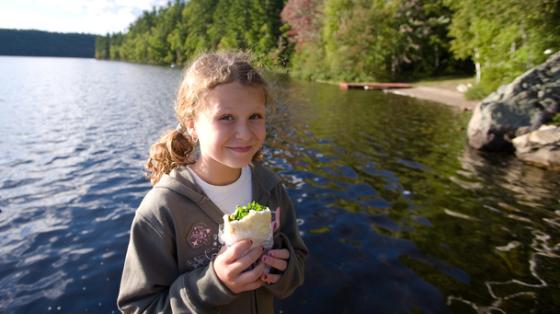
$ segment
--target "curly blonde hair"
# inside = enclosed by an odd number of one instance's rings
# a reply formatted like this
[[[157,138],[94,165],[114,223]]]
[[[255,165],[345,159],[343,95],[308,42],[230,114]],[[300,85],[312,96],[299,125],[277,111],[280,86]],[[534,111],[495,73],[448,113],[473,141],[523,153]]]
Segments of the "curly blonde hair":
[[[207,93],[218,85],[235,82],[248,86],[262,88],[265,94],[267,104],[271,99],[266,82],[251,64],[249,55],[244,53],[235,53],[218,52],[204,54],[199,57],[185,70],[182,82],[178,91],[175,109],[176,115],[179,125],[176,129],[168,131],[163,135],[151,146],[149,157],[145,165],[148,171],[147,175],[154,186],[164,174],[168,174],[171,170],[181,165],[186,165],[195,163],[193,154],[195,150],[196,140],[186,133],[186,124],[193,120],[204,104],[204,99]],[[262,160],[262,153],[260,149],[253,157],[253,161]]]

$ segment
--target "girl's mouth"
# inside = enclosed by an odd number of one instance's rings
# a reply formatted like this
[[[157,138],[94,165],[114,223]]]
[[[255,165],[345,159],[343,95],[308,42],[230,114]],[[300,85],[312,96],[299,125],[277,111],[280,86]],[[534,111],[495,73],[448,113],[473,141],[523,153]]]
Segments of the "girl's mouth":
[[[250,151],[251,150],[251,146],[240,146],[238,147],[227,147],[230,149],[234,151],[234,152],[245,153]]]

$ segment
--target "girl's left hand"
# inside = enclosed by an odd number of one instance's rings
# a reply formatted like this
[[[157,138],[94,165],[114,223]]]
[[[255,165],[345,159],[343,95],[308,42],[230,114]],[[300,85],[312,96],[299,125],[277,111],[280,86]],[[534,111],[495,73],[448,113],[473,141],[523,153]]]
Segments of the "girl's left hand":
[[[276,269],[281,272],[285,271],[287,267],[288,260],[290,256],[289,250],[285,249],[273,249],[268,251],[268,253],[262,256],[261,259],[264,264],[269,266],[272,268]],[[266,271],[261,277],[262,281],[268,284],[272,284],[278,282],[282,274],[272,274]]]

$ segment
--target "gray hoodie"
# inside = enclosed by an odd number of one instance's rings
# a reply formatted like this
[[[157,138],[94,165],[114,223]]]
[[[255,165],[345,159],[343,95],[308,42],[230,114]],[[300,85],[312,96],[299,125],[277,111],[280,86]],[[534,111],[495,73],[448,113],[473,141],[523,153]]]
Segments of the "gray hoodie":
[[[195,183],[189,172],[183,167],[175,169],[168,175],[164,175],[145,197],[137,210],[131,227],[130,240],[126,256],[117,303],[121,312],[130,313],[274,313],[273,298],[285,298],[304,282],[304,259],[308,251],[299,234],[294,209],[286,191],[275,174],[258,163],[251,166],[253,200],[272,209],[281,207],[281,217],[280,228],[274,235],[274,248],[286,248],[291,252],[287,268],[278,282],[271,285],[265,285],[257,290],[234,294],[221,282],[214,271],[213,261],[221,246],[218,240],[218,232],[219,224],[223,223],[223,214]]]

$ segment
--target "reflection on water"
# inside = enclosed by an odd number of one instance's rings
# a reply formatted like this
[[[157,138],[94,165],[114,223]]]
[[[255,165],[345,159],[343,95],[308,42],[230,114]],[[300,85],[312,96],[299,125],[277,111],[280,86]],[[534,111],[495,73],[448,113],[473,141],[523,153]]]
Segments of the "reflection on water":
[[[286,143],[273,143],[286,147],[272,155],[282,164],[291,164],[290,169],[276,168],[292,181],[298,208],[304,208],[306,240],[314,250],[309,263],[308,276],[321,282],[320,292],[298,290],[296,294],[305,300],[334,300],[305,303],[312,312],[369,312],[373,307],[382,313],[421,312],[472,312],[488,310],[522,313],[532,310],[547,312],[559,307],[554,297],[560,273],[551,266],[558,257],[559,174],[528,166],[508,156],[485,156],[465,146],[465,127],[470,115],[431,103],[361,91],[341,92],[329,85],[290,83],[285,96],[290,125],[294,126],[289,135],[279,134]],[[287,312],[297,311],[298,307],[286,305]]]
[[[493,185],[495,190],[489,204],[483,204],[484,208],[525,230],[523,243],[516,239],[495,248],[497,254],[505,259],[513,258],[524,250],[523,258],[527,260],[523,264],[524,276],[500,280],[486,280],[485,285],[492,302],[482,305],[475,301],[456,296],[448,296],[448,304],[459,303],[480,312],[485,312],[501,310],[508,312],[529,312],[537,308],[541,312],[552,312],[558,309],[557,301],[547,300],[540,291],[550,290],[558,296],[558,281],[560,272],[551,266],[558,263],[560,256],[560,244],[558,240],[558,232],[560,225],[560,204],[557,198],[558,185],[557,174],[526,165],[512,157],[504,157],[492,160],[493,155],[488,156],[466,147],[460,159],[462,168],[469,171],[461,173],[465,176],[485,181]],[[469,184],[457,184],[466,189],[479,190],[486,187],[482,185],[474,187]],[[552,212],[541,207],[545,200],[550,200]],[[513,199],[503,199],[504,195],[509,195]]]
[[[529,166],[507,156],[481,154],[465,146],[465,128],[469,115],[444,106],[379,92],[341,91],[330,85],[290,81],[287,77],[271,76],[278,103],[270,117],[266,153],[267,164],[283,177],[298,212],[301,232],[312,253],[307,260],[305,286],[297,290],[291,298],[277,302],[277,310],[286,313],[434,313],[459,312],[553,313],[559,306],[560,204],[558,197],[560,174]],[[0,57],[0,132],[0,142],[0,312],[12,313],[75,312],[116,313],[115,301],[133,212],[149,188],[141,167],[150,145],[164,129],[174,126],[172,103],[181,72],[158,67],[92,60]]]

